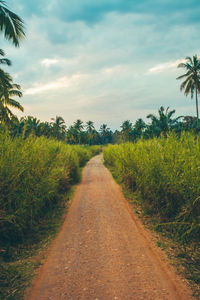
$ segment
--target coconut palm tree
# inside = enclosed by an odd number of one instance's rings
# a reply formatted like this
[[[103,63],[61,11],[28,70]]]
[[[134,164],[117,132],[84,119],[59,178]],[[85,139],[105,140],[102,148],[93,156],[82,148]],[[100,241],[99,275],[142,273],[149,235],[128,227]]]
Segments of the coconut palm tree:
[[[79,119],[77,119],[74,123],[74,125],[73,125],[75,129],[79,132],[81,132],[83,129],[84,128],[83,121],[82,121]]]
[[[36,118],[32,116],[26,116],[28,117],[21,118],[21,122],[25,123],[24,124],[23,133],[24,137],[26,137],[32,133],[33,134],[37,136],[41,135],[40,134],[40,120],[39,120]]]
[[[146,129],[147,126],[144,121],[140,118],[138,119],[137,119],[133,127],[133,129],[131,133],[130,133],[133,140],[135,141],[142,137],[143,134],[145,129]]]
[[[22,94],[20,85],[14,84],[13,84],[11,80],[8,83],[8,85],[0,86],[0,121],[6,123],[11,123],[12,119],[15,117],[10,108],[11,107],[15,108],[23,112],[25,110],[24,109],[19,102],[11,98],[14,96],[22,97]]]
[[[121,138],[123,142],[130,141],[131,136],[130,134],[133,128],[133,127],[132,123],[128,120],[124,121],[120,127],[122,128],[121,133]]]
[[[184,63],[180,63],[178,66],[178,68],[184,68],[186,71],[186,73],[176,78],[179,80],[184,78],[185,79],[182,83],[180,87],[181,92],[183,89],[184,91],[184,93],[187,97],[189,93],[190,94],[192,99],[195,93],[196,103],[196,108],[197,122],[197,126],[198,124],[199,115],[198,108],[198,95],[200,92],[200,59],[196,56],[198,55],[194,55],[191,59],[191,57],[186,57],[186,62]]]
[[[89,121],[87,122],[86,123],[86,128],[88,132],[89,133],[93,133],[91,132],[95,129],[94,125],[94,122],[93,121]]]
[[[169,107],[165,110],[163,106],[162,105],[158,111],[158,117],[153,114],[150,114],[146,116],[148,117],[146,118],[151,119],[151,124],[148,126],[147,131],[148,133],[152,133],[153,136],[158,136],[162,133],[166,136],[167,131],[173,128],[179,118],[172,119],[172,117],[175,112],[175,110],[169,111]]]
[[[75,135],[77,139],[77,143],[80,144],[81,144],[82,140],[82,132],[84,128],[83,121],[79,119],[77,119],[74,123],[73,127],[75,131],[74,130],[74,135]]]
[[[53,121],[55,121],[51,123],[52,127],[53,134],[55,138],[60,139],[64,139],[65,134],[65,130],[66,128],[64,119],[60,116],[56,116],[56,118],[52,118]]]
[[[112,139],[112,130],[111,132],[110,128],[107,127],[107,124],[102,124],[100,127],[100,128],[99,132],[100,130],[101,143],[104,144],[110,143]]]
[[[86,122],[87,138],[87,142],[89,145],[93,144],[94,140],[94,135],[95,137],[96,131],[94,126],[94,122],[93,121],[89,121],[87,122]]]
[[[25,37],[24,24],[23,20],[17,15],[8,9],[7,5],[6,5],[5,1],[1,0],[0,1],[0,30],[4,35],[5,38],[10,41],[17,47],[18,47],[21,40]]]
[[[12,78],[9,74],[9,73],[6,72],[0,68],[0,90],[1,90],[6,86],[11,88],[12,86]],[[0,51],[0,56],[4,57],[2,58],[0,58],[0,65],[3,64],[5,64],[9,66],[11,65],[11,61],[9,59],[5,58],[4,59],[5,54],[3,50],[1,48]]]

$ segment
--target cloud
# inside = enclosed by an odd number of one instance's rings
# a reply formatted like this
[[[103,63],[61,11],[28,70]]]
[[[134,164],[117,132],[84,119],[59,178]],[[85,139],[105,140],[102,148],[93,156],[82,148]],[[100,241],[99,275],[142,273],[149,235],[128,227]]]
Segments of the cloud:
[[[65,76],[67,77],[58,78],[56,81],[52,82],[49,82],[45,84],[35,84],[34,87],[28,88],[24,91],[24,95],[33,95],[40,94],[44,92],[48,92],[52,90],[59,90],[63,88],[67,88],[73,86],[73,87],[77,85],[84,76],[84,74],[74,74],[73,76],[69,77]]]
[[[25,108],[25,113],[47,120],[56,115],[61,115],[71,124],[77,117],[86,120],[91,119],[97,124],[110,122],[109,127],[116,128],[126,119],[135,120],[140,117],[144,117],[150,112],[155,113],[161,105],[177,109],[178,115],[180,106],[189,108],[192,112],[193,103],[179,91],[180,82],[175,81],[178,74],[177,65],[183,57],[199,54],[199,42],[200,22],[199,18],[194,18],[199,12],[199,5],[196,0],[185,1],[131,0],[104,0],[100,1],[88,0],[55,0],[41,1],[8,0],[9,6],[26,20],[27,30],[27,37],[18,50],[7,42],[2,44],[2,48],[6,50],[6,54],[13,62],[13,66],[7,69],[13,74],[17,74],[16,80],[25,90],[24,96],[20,101]]]
[[[52,65],[57,64],[60,62],[58,59],[50,59],[46,58],[42,60],[41,61],[41,65],[46,66],[44,67],[48,67]]]
[[[177,68],[178,64],[179,64],[185,61],[186,60],[178,60],[174,61],[171,61],[163,63],[156,65],[153,67],[149,69],[147,73],[160,73],[170,69],[172,70],[176,68]]]
[[[166,1],[162,0],[105,0],[98,1],[90,0],[42,0],[31,0],[27,1],[21,0],[16,1],[14,0],[8,0],[9,7],[15,7],[17,11],[23,13],[28,17],[33,15],[53,17],[56,16],[66,22],[73,22],[82,21],[88,24],[94,24],[101,21],[108,13],[116,12],[121,14],[132,13],[143,13],[152,14],[155,16],[170,16],[173,12],[180,13],[180,18],[190,23],[199,22],[200,3],[195,0],[176,0],[178,1],[170,0]]]

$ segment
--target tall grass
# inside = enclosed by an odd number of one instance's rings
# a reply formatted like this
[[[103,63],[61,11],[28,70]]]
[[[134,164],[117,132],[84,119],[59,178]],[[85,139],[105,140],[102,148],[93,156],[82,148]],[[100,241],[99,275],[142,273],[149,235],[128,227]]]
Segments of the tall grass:
[[[80,180],[81,169],[90,158],[101,151],[101,147],[95,146],[70,146],[60,142],[42,137],[31,136],[25,140],[22,138],[16,138],[12,139],[6,132],[1,132],[0,135],[0,287],[0,299],[22,299],[24,291],[30,284],[35,268],[37,268],[39,260],[31,258],[50,241],[55,235],[58,228],[62,223],[62,215],[65,210],[65,205],[68,195],[71,186]]]
[[[31,137],[25,140],[18,138],[13,139],[5,133],[1,133],[0,136],[0,234],[1,250],[7,246],[13,245],[24,241],[25,237],[37,228],[40,222],[50,211],[54,210],[61,199],[61,195],[69,190],[70,186],[78,181],[80,177],[80,169],[98,149],[86,148],[79,146],[70,146],[54,140],[49,140],[43,137],[39,138]]]
[[[111,168],[117,177],[130,189],[139,191],[142,195],[143,203],[150,214],[158,215],[163,226],[178,236],[182,242],[190,240],[200,240],[200,146],[200,138],[191,134],[185,134],[178,138],[175,134],[171,134],[166,138],[163,137],[145,141],[141,140],[134,144],[129,143],[113,146],[109,146],[104,149],[104,160],[106,165]]]

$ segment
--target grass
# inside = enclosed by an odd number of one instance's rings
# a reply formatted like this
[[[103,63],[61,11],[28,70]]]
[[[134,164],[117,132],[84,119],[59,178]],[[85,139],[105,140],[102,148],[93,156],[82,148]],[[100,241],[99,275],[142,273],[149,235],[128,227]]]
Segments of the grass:
[[[19,299],[23,299],[24,292],[31,284],[32,280],[37,273],[38,268],[42,263],[43,259],[44,261],[46,251],[58,232],[64,221],[64,218],[67,212],[67,210],[70,204],[70,200],[73,195],[74,188],[64,196],[60,204],[51,216],[50,216],[43,220],[40,224],[40,230],[35,233],[34,238],[31,237],[25,241],[27,242],[12,248],[12,259],[10,256],[7,261],[2,262],[0,266],[1,270],[0,271],[1,276],[0,277],[1,288],[0,293],[0,299],[4,300]]]
[[[189,281],[196,297],[200,299],[200,197],[200,138],[191,134],[186,134],[179,138],[175,134],[171,134],[166,138],[156,138],[146,141],[140,141],[134,144],[129,143],[125,144],[110,146],[104,149],[104,160],[105,164],[111,171],[115,180],[122,185],[125,197],[129,200],[138,216],[147,227],[153,231],[156,238],[155,244],[167,253],[172,264],[175,265],[179,273]]]
[[[72,186],[78,183],[81,177],[81,172],[82,168],[90,158],[100,152],[101,147],[95,146],[88,147],[76,146],[70,146],[60,142],[42,137],[38,138],[31,136],[25,140],[21,137],[12,139],[6,132],[0,132],[0,238],[0,299],[22,299],[24,291],[30,283],[35,270],[41,262],[40,250],[46,248],[54,237],[63,220],[62,216],[66,210],[66,205],[69,201]]]
[[[194,296],[198,299],[200,299],[200,248],[193,243],[185,244],[181,244],[174,236],[170,235],[168,231],[162,230],[157,231],[157,225],[160,221],[159,216],[151,215],[148,210],[145,209],[144,202],[141,195],[138,191],[134,191],[134,192],[129,189],[122,183],[118,180],[111,169],[114,179],[121,185],[123,193],[125,197],[130,204],[145,227],[151,231],[156,245],[164,251],[167,255],[171,264],[175,267],[179,274],[183,279],[186,279],[187,283],[191,288]]]

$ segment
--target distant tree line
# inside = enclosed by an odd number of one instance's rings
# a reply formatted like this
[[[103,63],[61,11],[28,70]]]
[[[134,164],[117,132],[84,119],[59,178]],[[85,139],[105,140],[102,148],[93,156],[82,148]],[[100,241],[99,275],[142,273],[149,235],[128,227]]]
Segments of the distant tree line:
[[[184,116],[174,117],[175,110],[165,109],[161,105],[157,115],[152,114],[146,115],[149,122],[145,123],[145,121],[140,118],[134,123],[129,120],[125,120],[120,127],[120,130],[111,131],[107,124],[102,124],[98,130],[95,127],[94,122],[90,120],[84,124],[82,120],[78,119],[71,125],[67,127],[64,120],[61,116],[56,116],[56,118],[52,118],[50,122],[43,122],[32,116],[23,117],[20,119],[15,118],[15,120],[7,127],[12,137],[21,137],[25,139],[29,136],[33,135],[38,137],[43,136],[62,141],[69,144],[85,144],[90,145],[113,144],[117,144],[125,142],[136,142],[139,138],[148,139],[161,136],[167,136],[167,133],[173,131],[179,134],[184,131],[192,131],[196,133],[200,131],[200,127],[196,124],[196,117],[188,116]],[[4,125],[1,125],[0,128],[4,128]]]

